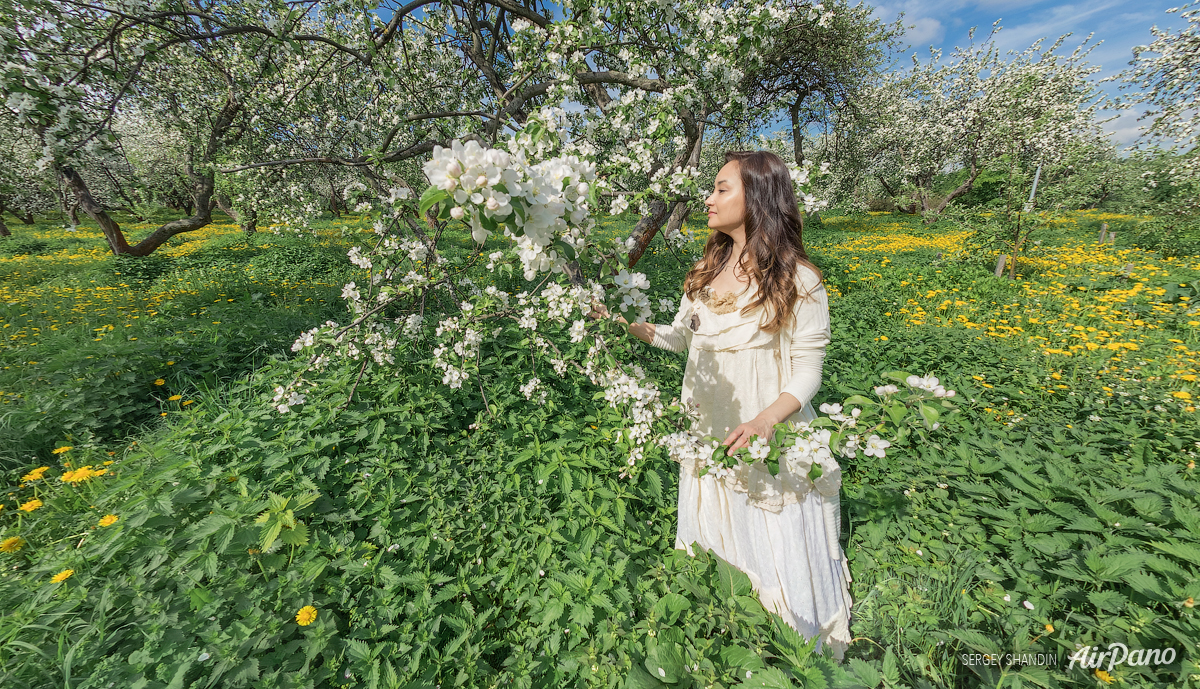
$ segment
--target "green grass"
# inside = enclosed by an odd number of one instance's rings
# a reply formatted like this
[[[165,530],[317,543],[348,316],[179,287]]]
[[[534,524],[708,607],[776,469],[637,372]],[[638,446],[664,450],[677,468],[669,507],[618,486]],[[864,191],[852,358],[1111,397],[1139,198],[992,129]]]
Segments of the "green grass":
[[[330,318],[345,323],[339,284],[363,275],[337,262],[354,242],[332,220],[317,239],[261,235],[273,248],[219,235],[134,277],[99,260],[76,267],[23,269],[4,289],[39,289],[48,306],[6,312],[4,323],[70,311],[52,298],[54,283],[118,286],[132,294],[164,294],[189,280],[209,291],[156,300],[126,333],[95,342],[96,314],[3,352],[16,408],[62,398],[106,404],[126,390],[159,404],[172,391],[187,399],[106,420],[113,438],[132,433],[136,445],[58,428],[16,453],[0,536],[25,539],[0,582],[8,612],[0,624],[0,685],[119,685],[322,686],[666,686],[885,686],[934,687],[1097,686],[1095,672],[1065,667],[1077,645],[1175,648],[1179,658],[1169,666],[1116,666],[1111,673],[1125,686],[1196,687],[1200,623],[1186,601],[1199,597],[1200,507],[1194,463],[1200,435],[1194,409],[1198,339],[1194,284],[1200,273],[1195,256],[1165,257],[1130,246],[1096,247],[1092,214],[1042,228],[1016,282],[991,277],[994,254],[964,253],[968,240],[958,229],[899,216],[827,216],[805,239],[830,288],[833,334],[817,404],[876,386],[885,371],[932,372],[957,391],[964,412],[931,443],[892,447],[885,459],[844,460],[842,545],[851,561],[854,644],[841,667],[819,657],[754,601],[745,578],[705,554],[693,560],[673,551],[677,473],[661,452],[652,450],[637,481],[618,480],[624,453],[612,440],[617,418],[586,380],[531,363],[527,334],[510,326],[485,349],[478,373],[493,409],[485,408],[476,388],[448,389],[428,361],[428,342],[404,341],[394,367],[359,372],[356,362],[337,363],[313,380],[306,403],[286,416],[270,410],[271,389],[295,374],[287,347],[299,331]],[[619,356],[642,363],[669,400],[681,382],[684,359],[628,338],[616,340]],[[651,302],[678,300],[684,268],[657,242],[638,267],[652,277]],[[1052,653],[1058,665],[1000,667],[963,664],[962,653]],[[107,471],[75,487],[58,480],[62,460]],[[35,356],[59,363],[63,378],[10,374]],[[551,388],[547,405],[527,403],[517,388],[535,373]],[[468,259],[465,232],[450,230],[454,260]],[[516,293],[525,281],[486,275],[477,279]],[[14,476],[41,465],[56,467],[22,488]],[[316,623],[301,627],[293,618],[307,604],[318,608]],[[450,300],[434,296],[427,338]],[[620,236],[632,219],[607,220],[600,231]],[[36,494],[45,505],[27,514],[13,508]],[[80,361],[103,360],[113,373],[100,377]],[[559,348],[580,354],[564,333],[550,333]],[[75,572],[59,585],[48,580],[68,568]],[[105,513],[120,517],[112,526],[96,526]]]

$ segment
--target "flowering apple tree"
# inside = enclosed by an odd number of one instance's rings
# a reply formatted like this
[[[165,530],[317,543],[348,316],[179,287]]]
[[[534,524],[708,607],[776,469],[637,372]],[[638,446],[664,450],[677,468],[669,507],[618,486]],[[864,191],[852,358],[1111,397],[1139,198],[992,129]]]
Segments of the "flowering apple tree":
[[[1095,117],[1099,97],[1088,79],[1100,67],[1087,64],[1088,38],[1067,56],[1057,52],[1067,37],[1063,36],[1046,48],[1040,39],[1024,50],[1001,55],[991,39],[957,50],[943,63],[941,50],[931,50],[930,60],[921,63],[914,55],[912,69],[887,75],[868,98],[879,106],[862,144],[868,151],[868,172],[906,212],[923,214],[930,221],[955,199],[970,191],[980,172],[992,166],[1004,167],[1013,188],[1026,188],[1038,164],[1059,164],[1080,141],[1097,135],[1100,124]],[[934,195],[934,183],[946,169],[962,169],[970,172],[959,186],[944,195]]]
[[[1193,214],[1200,211],[1200,159],[1196,156],[1200,142],[1200,26],[1200,8],[1193,2],[1167,11],[1187,20],[1187,25],[1176,33],[1152,27],[1154,40],[1147,45],[1135,47],[1131,68],[1121,75],[1126,83],[1121,87],[1139,89],[1129,98],[1132,102],[1150,106],[1142,118],[1151,120],[1143,135],[1150,140],[1164,140],[1170,143],[1169,153],[1177,156],[1166,177],[1172,186],[1192,190],[1175,210]]]
[[[617,238],[606,244],[594,236],[596,200],[611,184],[598,174],[591,144],[569,138],[564,111],[546,108],[534,116],[500,148],[485,148],[473,140],[436,148],[423,169],[431,184],[417,200],[398,187],[388,212],[375,225],[380,239],[373,248],[352,247],[349,260],[370,273],[367,284],[347,283],[342,293],[354,320],[346,326],[331,322],[302,334],[292,349],[308,356],[308,369],[321,370],[335,358],[359,360],[362,366],[392,364],[398,344],[423,332],[425,316],[412,312],[386,316],[393,305],[416,304],[430,289],[445,289],[453,295],[457,308],[437,322],[431,357],[447,387],[464,388],[474,382],[486,399],[483,385],[474,381],[481,368],[480,347],[486,338],[498,336],[507,324],[526,336],[536,354],[560,377],[571,367],[602,389],[602,396],[628,420],[619,440],[629,452],[627,475],[633,475],[652,436],[652,423],[667,412],[658,388],[639,366],[619,363],[615,346],[604,337],[613,327],[609,322],[588,323],[593,303],[603,302],[632,321],[643,322],[652,316],[647,275],[629,270],[629,244]],[[480,290],[461,267],[449,263],[426,237],[398,237],[388,232],[405,207],[415,203],[419,215],[435,214],[436,222],[462,221],[480,246],[501,239],[504,248],[487,254],[486,270],[506,276],[517,272],[536,286],[512,296],[492,285]],[[273,403],[283,414],[305,402],[306,379],[299,375],[290,385],[276,387]],[[820,172],[798,165],[792,176],[800,198],[811,198],[811,179]],[[572,358],[542,333],[561,331],[574,345],[588,340],[586,353],[581,346]],[[542,379],[533,374],[520,388],[526,399],[543,398]],[[571,280],[571,273],[582,276],[580,265],[598,266],[597,278]]]

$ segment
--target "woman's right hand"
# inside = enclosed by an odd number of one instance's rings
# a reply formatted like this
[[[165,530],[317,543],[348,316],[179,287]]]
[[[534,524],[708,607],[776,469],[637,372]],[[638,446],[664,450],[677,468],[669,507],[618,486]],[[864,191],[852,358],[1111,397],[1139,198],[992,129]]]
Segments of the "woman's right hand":
[[[602,318],[608,318],[610,314],[605,306],[594,300],[592,303],[592,310],[589,316],[594,320]]]

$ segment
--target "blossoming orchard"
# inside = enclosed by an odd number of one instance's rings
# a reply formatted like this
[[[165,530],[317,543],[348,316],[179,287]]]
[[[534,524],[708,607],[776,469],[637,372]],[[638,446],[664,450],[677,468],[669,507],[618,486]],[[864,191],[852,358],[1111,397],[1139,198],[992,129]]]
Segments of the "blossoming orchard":
[[[954,49],[909,50],[906,18],[843,0],[700,1],[528,0],[273,3],[260,0],[0,0],[0,442],[0,686],[612,687],[1200,687],[1199,515],[1200,197],[1197,157],[1200,9],[1173,7],[1112,65],[1111,36],[1032,36],[1013,50],[999,21]],[[751,356],[756,341],[665,349],[666,337],[736,331],[706,256],[721,256],[721,241],[740,236],[762,269],[793,262],[778,244],[758,254],[759,215],[726,228],[718,178],[732,151],[769,151],[783,161],[777,189],[803,226],[794,246],[818,269],[830,326],[816,362],[820,385],[799,417],[749,413],[738,396],[760,384],[709,355]],[[782,552],[800,591],[844,590],[848,616],[773,589],[749,548]],[[742,483],[751,470],[770,494],[762,521],[715,526],[742,514],[710,488]],[[726,551],[683,543],[685,495],[700,502],[701,531]],[[754,366],[811,361],[781,334]],[[1143,127],[1133,142],[1115,140],[1115,116],[1128,111]],[[714,404],[753,432],[710,425]],[[827,521],[785,523],[792,502]]]

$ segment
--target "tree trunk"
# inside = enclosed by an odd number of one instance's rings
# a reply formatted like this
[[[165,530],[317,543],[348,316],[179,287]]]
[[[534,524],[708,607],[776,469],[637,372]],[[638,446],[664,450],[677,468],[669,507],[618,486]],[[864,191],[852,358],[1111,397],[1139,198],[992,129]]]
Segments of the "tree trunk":
[[[803,161],[803,134],[800,128],[799,119],[799,107],[801,102],[798,98],[790,107],[790,113],[792,129],[793,143],[793,152],[796,165],[802,165]]]
[[[640,259],[650,242],[666,220],[672,209],[672,205],[662,201],[655,201],[650,204],[650,212],[639,220],[631,235],[638,242],[629,254],[628,266],[631,270]],[[702,116],[698,124],[692,119],[691,114],[685,112],[682,118],[689,145],[684,151],[689,152],[685,155],[682,151],[673,164],[673,168],[686,164],[692,166],[698,166],[703,139],[705,124]]]
[[[333,182],[332,178],[329,179],[330,193],[330,209],[331,213],[334,218],[340,218],[338,194]]]
[[[256,209],[251,208],[245,210],[241,216],[241,231],[248,237],[257,232],[257,213]]]
[[[69,206],[69,215],[72,229],[73,228],[77,227],[80,223],[78,212],[81,203],[77,200]]]
[[[10,237],[11,233],[8,228],[3,219],[2,215],[0,215],[0,237]],[[2,213],[1,209],[0,213]]]
[[[682,226],[688,215],[689,202],[679,201],[674,204],[670,215],[666,223],[664,234],[664,238],[673,234],[678,231],[681,231]]]
[[[147,256],[176,234],[195,230],[210,224],[214,175],[210,172],[195,174],[189,161],[188,174],[193,183],[193,199],[198,212],[191,217],[169,222],[161,226],[136,245],[131,246],[118,225],[93,198],[86,184],[76,171],[68,167],[61,168],[60,173],[68,186],[76,196],[76,206],[82,206],[83,210],[99,224],[115,255],[127,254],[135,256]]]
[[[35,225],[35,219],[33,211],[26,211],[24,215],[21,215],[15,211],[10,211],[15,216],[25,225]]]
[[[803,148],[804,138],[804,134],[801,128],[799,118],[799,111],[804,101],[810,93],[810,91],[806,91],[798,95],[797,99],[789,107],[792,128],[794,161],[798,165],[802,165],[804,158]]]
[[[936,216],[941,213],[948,204],[953,200],[967,193],[972,189],[973,183],[979,174],[979,170],[973,160],[971,166],[971,174],[959,187],[954,190],[944,199],[934,207],[926,209],[927,213],[926,212],[925,223],[931,222],[931,217],[927,211],[932,210],[932,215]]]
[[[231,199],[225,194],[214,194],[213,197],[217,207],[230,218],[233,222],[239,222],[239,214],[233,209]]]

